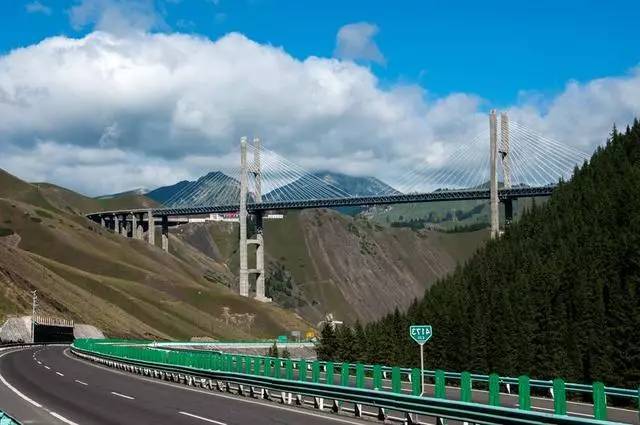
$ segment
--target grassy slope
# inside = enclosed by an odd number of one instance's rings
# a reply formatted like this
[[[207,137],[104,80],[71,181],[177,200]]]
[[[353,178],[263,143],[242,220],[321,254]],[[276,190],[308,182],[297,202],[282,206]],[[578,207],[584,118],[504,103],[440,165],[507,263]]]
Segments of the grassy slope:
[[[88,197],[62,187],[47,183],[38,183],[30,186],[35,187],[52,205],[61,210],[73,213],[81,214],[104,210],[115,210],[131,208],[132,209],[152,207],[158,206],[158,203],[145,196],[135,195],[128,195],[104,199],[97,199]]]
[[[274,306],[257,303],[237,296],[224,286],[226,280],[234,278],[224,267],[171,236],[172,256],[167,255],[143,242],[125,239],[99,228],[82,217],[57,209],[44,196],[45,191],[4,174],[0,178],[2,197],[20,198],[30,203],[0,198],[0,226],[10,229],[18,235],[0,239],[0,279],[3,289],[0,293],[0,314],[24,314],[30,310],[28,290],[38,289],[44,312],[98,325],[111,335],[186,338],[192,336],[236,337],[273,336],[289,329],[304,329],[307,325],[295,316]],[[257,315],[251,329],[241,316],[235,326],[222,317],[223,306],[238,314],[248,313]],[[64,190],[65,202],[79,209],[87,205],[73,204],[73,195]],[[205,279],[205,274],[216,278]]]
[[[328,210],[311,210],[300,212],[289,212],[285,220],[265,220],[265,248],[268,265],[279,264],[292,274],[296,294],[305,301],[296,309],[300,314],[316,323],[327,313],[334,313],[338,319],[352,321],[356,319],[369,320],[379,317],[396,306],[403,307],[415,297],[420,297],[428,285],[453,269],[457,262],[464,262],[488,237],[488,231],[450,234],[428,231],[415,232],[408,229],[383,227],[362,219],[355,219]],[[205,252],[218,252],[231,273],[237,273],[238,266],[237,247],[237,225],[229,223],[210,223],[190,230],[180,229],[176,231],[184,241]]]

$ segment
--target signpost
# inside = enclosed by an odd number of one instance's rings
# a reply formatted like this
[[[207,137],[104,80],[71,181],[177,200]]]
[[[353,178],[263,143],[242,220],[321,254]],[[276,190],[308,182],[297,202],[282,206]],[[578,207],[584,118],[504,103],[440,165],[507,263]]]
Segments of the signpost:
[[[432,325],[412,325],[409,330],[411,338],[415,341],[420,345],[421,365],[421,397],[424,393],[424,345],[432,336]]]

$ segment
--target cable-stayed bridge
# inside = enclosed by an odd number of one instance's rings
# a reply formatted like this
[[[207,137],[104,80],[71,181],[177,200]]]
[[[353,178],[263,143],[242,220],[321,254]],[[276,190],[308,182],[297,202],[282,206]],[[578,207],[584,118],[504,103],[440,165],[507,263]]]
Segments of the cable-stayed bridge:
[[[163,203],[163,207],[143,210],[135,209],[92,213],[87,217],[120,234],[137,239],[145,239],[155,246],[155,225],[161,225],[161,249],[168,251],[169,224],[179,221],[179,216],[193,216],[217,213],[237,213],[240,224],[240,295],[249,296],[249,275],[255,275],[256,298],[265,301],[263,217],[267,211],[313,208],[326,208],[467,200],[490,200],[491,237],[499,236],[500,203],[504,204],[505,224],[510,224],[513,214],[513,201],[519,198],[549,196],[559,181],[570,178],[576,166],[588,159],[588,155],[558,141],[541,135],[521,124],[510,120],[504,112],[498,116],[493,110],[489,116],[489,129],[450,151],[444,150],[427,155],[408,165],[400,175],[393,177],[389,185],[379,182],[366,193],[350,193],[335,182],[311,172],[271,150],[264,148],[258,138],[250,144],[245,137],[240,142],[240,165],[223,171],[212,172],[196,181],[184,185]],[[248,269],[248,245],[256,245],[256,268]],[[247,220],[250,216],[255,222],[256,233],[250,239],[247,233]]]

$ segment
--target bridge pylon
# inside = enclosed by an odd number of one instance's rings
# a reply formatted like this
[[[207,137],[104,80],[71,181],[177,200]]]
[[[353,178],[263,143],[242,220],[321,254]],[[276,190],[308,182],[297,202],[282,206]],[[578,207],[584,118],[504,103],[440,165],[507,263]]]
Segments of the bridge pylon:
[[[493,239],[499,237],[499,210],[498,187],[497,162],[498,151],[497,140],[497,118],[495,110],[491,110],[489,117],[490,153],[490,212],[491,238]]]
[[[500,115],[500,125],[499,129],[500,141],[498,145],[498,124],[497,115],[495,110],[491,110],[489,117],[490,123],[490,210],[491,238],[497,238],[500,234],[499,222],[500,200],[498,194],[498,159],[502,168],[504,189],[512,189],[511,174],[510,141],[509,120],[507,113],[503,112]],[[505,207],[505,227],[511,223],[513,214],[513,200],[509,198],[502,201]]]
[[[260,155],[261,145],[259,138],[254,138],[253,143],[254,158],[250,168],[247,159],[247,138],[242,136],[241,143],[240,197],[239,219],[240,223],[240,259],[239,292],[241,296],[249,297],[249,274],[256,274],[256,288],[255,299],[264,302],[268,302],[272,299],[265,297],[265,276],[264,253],[263,220],[263,211],[255,211],[256,236],[250,240],[247,236],[247,223],[248,213],[246,207],[247,196],[249,192],[248,187],[249,173],[253,177],[255,184],[254,203],[262,203],[262,188],[261,159]],[[248,269],[248,245],[256,245],[256,255],[255,268]]]

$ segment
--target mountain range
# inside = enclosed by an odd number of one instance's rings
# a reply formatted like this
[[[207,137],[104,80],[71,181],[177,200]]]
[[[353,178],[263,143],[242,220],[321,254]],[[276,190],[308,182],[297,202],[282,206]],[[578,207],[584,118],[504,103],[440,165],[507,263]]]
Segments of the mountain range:
[[[375,177],[358,177],[327,171],[321,171],[307,174],[290,183],[281,186],[268,192],[263,195],[263,201],[275,201],[301,199],[306,199],[312,193],[322,196],[330,197],[334,194],[342,193],[354,196],[370,196],[382,194],[395,194],[400,192]],[[218,171],[213,171],[195,181],[181,181],[172,185],[160,187],[146,193],[146,196],[161,204],[174,203],[207,203],[211,204],[220,203],[233,199],[237,199],[239,192],[239,184],[238,180]]]

